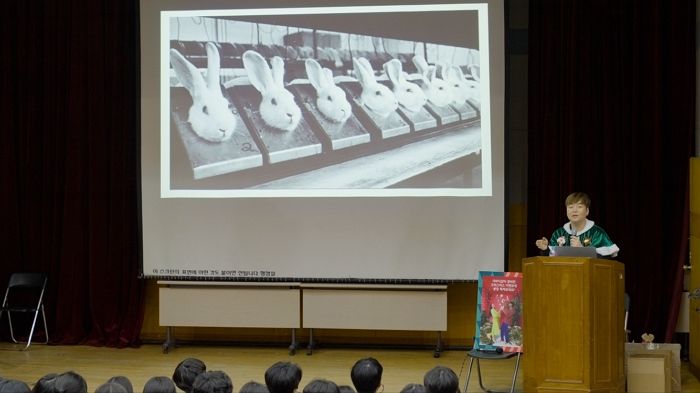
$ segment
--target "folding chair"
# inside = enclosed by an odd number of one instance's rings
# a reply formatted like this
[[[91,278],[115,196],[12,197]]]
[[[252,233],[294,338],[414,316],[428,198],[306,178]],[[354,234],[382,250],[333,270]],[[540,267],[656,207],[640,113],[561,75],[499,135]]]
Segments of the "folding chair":
[[[41,313],[44,325],[45,339],[44,344],[48,343],[49,339],[43,301],[47,280],[46,274],[40,273],[13,273],[10,277],[0,312],[0,319],[2,319],[3,313],[7,312],[11,338],[14,343],[27,344],[22,350],[28,349],[32,341],[39,313]],[[33,319],[30,331],[26,342],[22,341],[18,341],[14,334],[14,329],[12,319],[12,313],[33,313]]]
[[[467,393],[470,380],[473,363],[476,360],[479,385],[482,390],[489,393],[498,393],[498,391],[492,390],[484,386],[480,367],[480,360],[500,360],[509,359],[517,356],[512,381],[511,387],[509,391],[510,393],[514,393],[517,376],[519,368],[519,364],[521,356],[521,352],[508,352],[498,353],[487,351],[481,351],[477,349],[472,349],[467,354],[470,358],[469,368],[466,381],[464,388],[464,392]]]

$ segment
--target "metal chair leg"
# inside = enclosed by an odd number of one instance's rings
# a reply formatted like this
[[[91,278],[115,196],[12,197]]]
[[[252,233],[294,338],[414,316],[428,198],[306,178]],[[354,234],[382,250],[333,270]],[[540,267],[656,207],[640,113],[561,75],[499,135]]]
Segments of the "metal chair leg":
[[[472,368],[474,360],[474,358],[472,357],[470,357],[470,361],[469,366],[467,377],[464,389],[464,393],[467,393],[471,375]]]

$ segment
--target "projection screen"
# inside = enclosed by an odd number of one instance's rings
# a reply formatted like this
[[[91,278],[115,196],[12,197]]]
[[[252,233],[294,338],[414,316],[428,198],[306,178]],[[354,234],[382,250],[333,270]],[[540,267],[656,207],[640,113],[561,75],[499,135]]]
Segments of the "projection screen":
[[[147,277],[189,280],[288,281],[429,283],[475,280],[480,270],[503,270],[505,253],[503,4],[499,1],[461,2],[434,4],[394,1],[380,5],[332,1],[306,1],[291,9],[280,1],[244,2],[141,0],[141,143],[143,275]]]

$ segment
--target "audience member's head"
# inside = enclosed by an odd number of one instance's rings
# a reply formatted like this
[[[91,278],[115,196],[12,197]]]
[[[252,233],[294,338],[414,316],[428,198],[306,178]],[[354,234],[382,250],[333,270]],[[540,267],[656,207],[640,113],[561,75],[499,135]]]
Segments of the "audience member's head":
[[[457,375],[449,368],[441,366],[437,366],[426,373],[424,377],[424,382],[423,384],[427,393],[454,393],[458,392],[459,381]]]
[[[302,378],[302,371],[300,367],[293,363],[289,362],[277,362],[267,369],[265,373],[265,383],[270,393],[293,393],[297,389]]]
[[[124,387],[127,393],[134,393],[133,386],[130,380],[125,376],[114,376],[107,380],[107,382],[113,382],[117,383],[123,387]]]
[[[358,393],[375,393],[381,384],[381,380],[383,371],[383,367],[376,359],[369,357],[370,358],[359,359],[354,365],[351,371],[351,379],[354,386]]]
[[[176,388],[174,382],[170,378],[163,376],[156,376],[149,379],[145,384],[143,389],[143,393],[176,393]]]
[[[322,379],[314,379],[303,388],[303,393],[340,393],[338,386],[333,382],[328,380]]]
[[[87,384],[84,378],[79,374],[73,371],[69,371],[58,375],[56,378],[54,386],[56,393],[87,393]]]
[[[249,381],[241,387],[239,393],[269,393],[267,386],[261,383],[253,381]]]
[[[35,384],[32,389],[32,393],[53,393],[55,390],[55,381],[59,374],[53,373],[49,373],[49,374],[42,376]]]
[[[356,393],[355,389],[352,387],[348,385],[340,385],[339,388],[339,392],[342,393]]]
[[[406,385],[405,385],[400,392],[401,393],[426,393],[426,391],[425,387],[421,384],[414,383],[410,383]]]
[[[197,376],[192,385],[191,393],[233,393],[233,383],[229,376],[224,371],[206,371]]]
[[[113,381],[111,382],[108,381],[98,387],[95,391],[95,393],[127,393],[126,389],[122,385],[118,383]]]
[[[17,380],[9,379],[3,379],[0,383],[0,393],[31,393],[31,389],[29,387],[25,382]]]
[[[186,358],[177,365],[173,374],[172,379],[176,386],[180,389],[186,392],[190,393],[194,381],[199,374],[206,371],[206,365],[201,360],[194,358]]]

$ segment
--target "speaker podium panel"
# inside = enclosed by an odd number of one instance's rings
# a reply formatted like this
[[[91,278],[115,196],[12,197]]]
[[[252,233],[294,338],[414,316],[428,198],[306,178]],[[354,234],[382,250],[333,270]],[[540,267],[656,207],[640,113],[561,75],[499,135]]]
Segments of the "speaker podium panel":
[[[523,260],[523,305],[524,349],[523,366],[524,392],[560,392],[565,391],[588,392],[625,392],[624,366],[624,266],[617,261],[574,257],[532,257]]]

